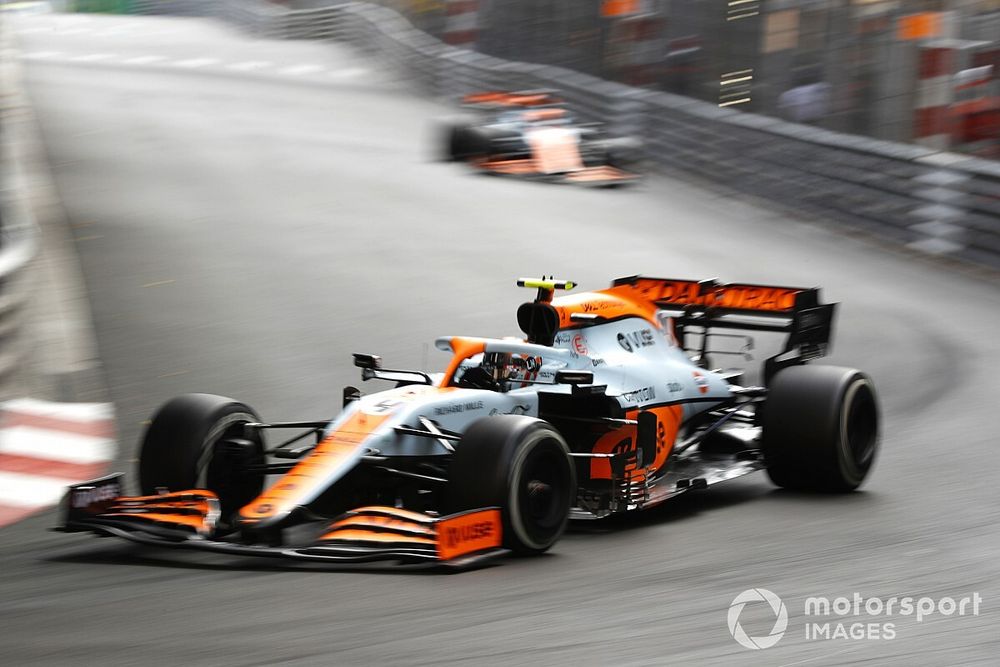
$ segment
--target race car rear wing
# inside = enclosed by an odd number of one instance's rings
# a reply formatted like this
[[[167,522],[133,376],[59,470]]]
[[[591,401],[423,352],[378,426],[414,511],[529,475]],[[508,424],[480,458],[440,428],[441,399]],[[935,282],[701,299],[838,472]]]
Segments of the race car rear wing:
[[[781,368],[824,356],[828,352],[832,337],[832,326],[837,304],[820,304],[820,289],[737,283],[722,284],[713,279],[698,281],[631,276],[614,280],[613,287],[620,291],[628,291],[633,299],[648,301],[672,316],[676,336],[684,348],[689,327],[697,327],[696,334],[701,335],[700,361],[707,365],[709,330],[718,328],[788,333],[782,352],[764,361],[764,384]]]
[[[539,89],[537,90],[505,91],[491,91],[475,93],[464,95],[461,101],[463,106],[478,108],[496,109],[511,108],[541,108],[559,106],[563,106],[563,100],[558,97],[552,89]]]

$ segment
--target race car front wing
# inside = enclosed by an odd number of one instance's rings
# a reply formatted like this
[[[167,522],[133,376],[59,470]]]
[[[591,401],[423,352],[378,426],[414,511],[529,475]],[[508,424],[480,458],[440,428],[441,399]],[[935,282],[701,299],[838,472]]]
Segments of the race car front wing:
[[[217,531],[221,514],[219,500],[212,491],[194,490],[145,496],[122,496],[124,474],[116,473],[99,479],[70,486],[62,502],[62,522],[55,530],[67,532],[92,532],[99,535],[118,537],[146,545],[195,549],[243,556],[270,557],[345,564],[378,561],[394,561],[406,564],[440,565],[452,568],[470,567],[508,552],[502,546],[502,527],[500,509],[482,508],[439,517],[394,507],[368,506],[349,511],[328,524],[311,544],[296,546],[273,546],[218,538]]]
[[[641,180],[640,176],[609,165],[601,165],[554,172],[547,171],[533,158],[524,158],[510,159],[499,158],[473,162],[474,166],[490,174],[505,176],[513,176],[532,179],[537,179],[599,187],[623,185]]]

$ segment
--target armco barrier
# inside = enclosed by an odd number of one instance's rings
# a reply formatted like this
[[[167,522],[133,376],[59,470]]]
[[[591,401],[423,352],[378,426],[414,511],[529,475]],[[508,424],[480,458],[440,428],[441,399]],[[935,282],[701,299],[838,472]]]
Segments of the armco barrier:
[[[0,296],[0,388],[5,387],[8,381],[15,373],[28,352],[28,345],[24,338],[23,329],[26,318],[26,304],[32,292],[32,283],[29,268],[36,252],[36,236],[32,227],[18,225],[10,226],[8,216],[16,218],[18,214],[11,215],[12,207],[2,203],[4,228],[0,232]],[[0,391],[0,397],[6,392]]]
[[[675,176],[706,181],[860,229],[922,252],[946,255],[1000,269],[1000,164],[990,161],[789,123],[777,119],[725,109],[683,97],[630,87],[558,67],[506,61],[447,45],[417,29],[397,12],[371,2],[345,2],[322,8],[292,9],[259,0],[202,0],[200,8],[260,34],[297,39],[327,39],[348,42],[405,71],[407,78],[426,94],[453,99],[471,90],[493,89],[557,88],[583,119],[606,122],[611,132],[644,138],[649,160]],[[180,0],[144,0],[162,12]]]
[[[9,36],[0,35],[0,88],[3,92],[0,102],[0,164],[4,165],[0,190],[0,400],[8,396],[11,385],[30,349],[24,330],[27,319],[27,303],[32,294],[33,276],[31,269],[37,250],[37,230],[33,222],[27,202],[28,185],[25,181],[17,139],[16,124],[23,121],[26,106],[18,80],[16,58],[10,57],[14,52]]]

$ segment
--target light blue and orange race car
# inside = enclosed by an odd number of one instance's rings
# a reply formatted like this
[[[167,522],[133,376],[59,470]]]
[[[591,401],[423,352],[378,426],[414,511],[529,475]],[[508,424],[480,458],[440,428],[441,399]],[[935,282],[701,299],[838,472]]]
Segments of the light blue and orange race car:
[[[598,123],[578,123],[561,100],[549,91],[479,93],[465,96],[462,101],[470,116],[447,122],[444,134],[446,160],[464,162],[484,173],[601,187],[619,186],[635,182],[641,177],[635,172],[641,160],[641,143],[632,138],[606,136]]]
[[[364,380],[387,380],[393,387],[367,395],[346,386],[336,416],[311,422],[263,422],[252,408],[231,398],[192,393],[170,400],[155,414],[140,446],[137,495],[127,495],[121,473],[71,487],[64,500],[61,530],[97,532],[148,544],[337,563],[382,560],[463,567],[508,552],[536,555],[553,547],[571,519],[595,519],[656,506],[672,497],[764,469],[779,486],[810,491],[849,492],[860,485],[870,470],[878,447],[879,410],[873,382],[859,370],[808,363],[826,354],[836,305],[820,303],[818,289],[637,277],[618,278],[609,289],[554,296],[574,284],[551,279],[520,279],[518,284],[536,290],[535,298],[521,305],[516,314],[523,338],[443,337],[435,344],[451,357],[440,373],[385,369],[377,355],[354,354]],[[743,353],[752,346],[749,336],[721,333],[730,330],[780,333],[785,339],[778,354],[765,360],[758,384],[745,384],[742,373],[715,368],[713,339],[744,341]]]

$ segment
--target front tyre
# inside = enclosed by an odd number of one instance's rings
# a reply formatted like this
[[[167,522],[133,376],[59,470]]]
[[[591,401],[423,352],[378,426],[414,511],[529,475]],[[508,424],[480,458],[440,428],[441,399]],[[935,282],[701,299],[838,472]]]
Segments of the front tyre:
[[[487,158],[492,153],[492,143],[491,138],[485,128],[480,128],[470,124],[455,123],[445,126],[444,137],[445,148],[443,156],[446,162],[465,162]]]
[[[879,409],[874,385],[868,376],[854,369],[831,366],[794,366],[779,371],[771,381],[762,417],[762,449],[770,478],[778,485],[789,489],[826,492],[849,492],[861,485],[874,463],[879,443]]]
[[[258,433],[245,433],[244,423],[260,421],[255,412],[248,406],[232,399],[216,395],[192,393],[179,396],[165,403],[155,415],[144,436],[139,455],[139,477],[142,494],[151,495],[164,488],[173,492],[199,488],[213,491],[219,497],[223,520],[259,495],[263,488],[264,478],[262,474],[249,472],[248,468],[265,464],[264,445]]]
[[[587,166],[600,166],[605,165],[632,172],[638,171],[642,157],[642,143],[632,138],[624,137],[597,140],[588,145],[585,154],[585,162]]]
[[[518,554],[539,554],[549,549],[564,532],[576,490],[575,469],[569,455],[569,448],[560,434],[549,423],[531,417],[512,415],[501,415],[478,420],[467,429],[457,446],[450,468],[449,497],[450,512],[492,506],[500,507],[503,520],[503,545]]]
[[[445,126],[443,133],[444,150],[443,155],[445,161],[454,162],[462,161],[468,159],[470,155],[469,137],[470,127],[463,125],[454,124]]]

